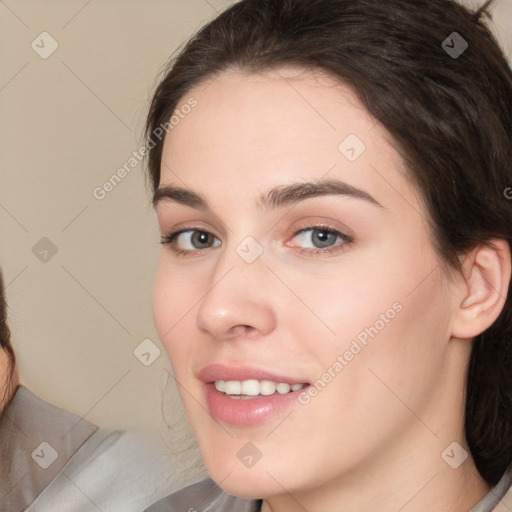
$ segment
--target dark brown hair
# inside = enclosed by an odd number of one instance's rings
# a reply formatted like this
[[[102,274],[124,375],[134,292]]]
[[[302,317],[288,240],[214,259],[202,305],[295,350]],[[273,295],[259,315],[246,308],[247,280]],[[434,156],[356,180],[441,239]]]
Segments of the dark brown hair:
[[[507,200],[505,192],[512,183],[512,73],[504,54],[483,21],[493,0],[474,13],[450,0],[243,0],[234,4],[197,32],[168,64],[151,102],[145,129],[148,141],[156,128],[169,121],[179,102],[195,86],[231,67],[254,73],[290,64],[311,70],[322,70],[352,88],[367,109],[389,132],[425,204],[432,230],[432,241],[447,269],[460,270],[459,256],[495,237],[512,242],[512,201]],[[512,297],[510,286],[503,312],[492,326],[475,338],[468,370],[466,390],[465,435],[478,470],[488,484],[495,485],[512,459]],[[159,186],[163,139],[147,152],[148,178],[153,191]],[[450,52],[451,48],[462,49],[464,40],[468,46],[459,56]]]
[[[14,377],[16,358],[11,342],[11,336],[7,320],[7,304],[5,296],[5,290],[2,272],[0,271],[0,350],[2,350],[6,353],[8,360],[8,365],[6,371],[5,376],[0,375],[0,413],[7,404],[12,394],[14,386]]]

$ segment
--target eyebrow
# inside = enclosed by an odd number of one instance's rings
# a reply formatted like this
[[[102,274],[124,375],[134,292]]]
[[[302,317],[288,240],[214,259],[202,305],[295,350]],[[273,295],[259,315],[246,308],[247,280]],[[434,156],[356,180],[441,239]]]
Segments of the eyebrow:
[[[268,210],[295,204],[303,200],[314,197],[332,195],[338,195],[351,197],[362,200],[379,207],[384,208],[379,202],[368,193],[345,182],[335,179],[324,179],[319,181],[309,182],[300,182],[278,186],[273,188],[261,195],[257,204],[260,209]],[[155,208],[161,201],[170,201],[201,210],[212,211],[204,196],[191,190],[173,185],[167,185],[158,188],[153,195],[153,204]]]

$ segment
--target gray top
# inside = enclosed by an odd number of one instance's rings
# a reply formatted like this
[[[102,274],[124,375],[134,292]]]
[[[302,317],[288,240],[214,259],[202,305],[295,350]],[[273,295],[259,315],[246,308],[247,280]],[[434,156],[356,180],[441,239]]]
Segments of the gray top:
[[[181,512],[191,510],[206,512],[261,512],[262,499],[248,500],[235,497],[225,492],[210,479],[208,479],[188,486],[159,501],[147,509],[146,512]],[[512,485],[512,462],[496,486],[491,489],[469,512],[492,512],[500,503]]]
[[[24,386],[19,386],[13,398],[0,417],[0,512],[141,512],[151,504],[179,488],[179,476],[183,469],[178,460],[147,431],[99,428],[83,418],[45,402]]]
[[[41,400],[25,387],[20,384],[11,401],[0,417],[0,502],[2,511],[16,512],[25,510],[50,483],[84,443],[99,427],[67,411],[60,409]]]

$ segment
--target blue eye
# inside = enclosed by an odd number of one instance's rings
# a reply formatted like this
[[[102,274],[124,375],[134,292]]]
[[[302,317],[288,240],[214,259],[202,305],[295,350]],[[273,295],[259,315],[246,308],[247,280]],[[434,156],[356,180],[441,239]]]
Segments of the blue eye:
[[[302,243],[309,243],[310,247],[299,247],[297,250],[302,253],[324,254],[343,249],[342,248],[353,241],[351,237],[333,228],[321,226],[311,226],[295,232],[292,239],[299,238]],[[162,238],[160,244],[168,244],[173,252],[179,256],[187,256],[193,253],[200,254],[202,250],[220,246],[221,242],[210,232],[200,229],[189,228],[188,229],[172,232]],[[291,246],[287,242],[286,246]]]
[[[162,238],[161,243],[164,244],[169,244],[174,252],[179,255],[184,255],[191,252],[202,249],[209,248],[209,244],[216,238],[213,234],[203,230],[193,229],[189,229],[173,232]],[[191,248],[175,248],[176,243],[181,237],[183,242],[186,246],[188,241],[188,245],[193,247]]]
[[[337,240],[341,240],[343,243],[347,243],[352,240],[347,236],[337,230],[316,226],[317,227],[312,227],[298,231],[294,238],[298,238],[303,242],[310,242],[310,247],[303,247],[303,249],[313,249],[315,253],[319,248],[322,252],[326,252],[324,249],[330,250],[331,247],[338,247],[335,244]]]
[[[297,234],[295,238],[299,238],[303,242],[309,242],[309,248],[316,249],[323,249],[327,247],[331,247],[335,244],[337,239],[338,240],[342,238],[341,233],[336,232],[321,228],[309,228],[301,231]]]

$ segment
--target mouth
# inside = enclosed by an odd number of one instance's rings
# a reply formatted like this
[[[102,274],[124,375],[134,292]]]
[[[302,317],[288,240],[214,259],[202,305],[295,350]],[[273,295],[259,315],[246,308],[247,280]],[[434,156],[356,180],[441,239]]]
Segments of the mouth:
[[[249,379],[244,381],[228,380],[215,380],[214,385],[216,390],[233,399],[252,399],[258,396],[271,396],[277,394],[283,395],[300,390],[308,385],[307,383],[291,384],[284,382],[277,382],[269,380],[263,380]]]
[[[234,426],[245,427],[253,426],[267,422],[293,405],[297,400],[300,393],[310,385],[308,381],[276,374],[257,368],[211,364],[203,368],[199,373],[199,378],[203,381],[205,397],[210,414],[217,420]]]

